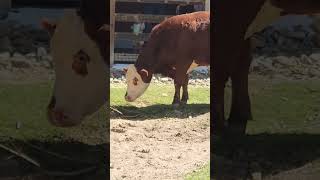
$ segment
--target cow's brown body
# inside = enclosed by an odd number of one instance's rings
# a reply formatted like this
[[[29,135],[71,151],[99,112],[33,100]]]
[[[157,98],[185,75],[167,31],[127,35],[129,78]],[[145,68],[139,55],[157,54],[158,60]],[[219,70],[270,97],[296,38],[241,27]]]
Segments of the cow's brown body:
[[[212,56],[214,71],[213,70],[212,89],[212,99],[213,97],[212,108],[213,122],[212,124],[214,133],[225,133],[226,127],[232,132],[237,133],[245,133],[247,120],[251,118],[251,110],[248,92],[248,78],[249,68],[251,61],[251,56],[249,39],[245,39],[246,31],[253,21],[266,0],[244,0],[240,1],[228,0],[214,0],[212,5],[213,5],[214,18],[213,25],[213,47]],[[305,14],[320,13],[320,1],[316,0],[271,0],[270,3],[275,7],[281,9],[281,15],[294,14]],[[232,105],[228,122],[227,127],[224,118],[224,90],[225,84],[229,77],[232,81]]]
[[[149,76],[141,78],[145,83],[149,83],[153,74],[158,73],[173,78],[174,80],[176,92],[175,93],[173,104],[177,104],[180,103],[180,88],[183,87],[183,93],[181,102],[186,103],[188,99],[187,84],[188,86],[188,78],[187,71],[192,63],[194,62],[200,66],[206,66],[210,64],[210,16],[208,12],[197,12],[193,13],[175,16],[170,18],[155,26],[151,33],[149,40],[141,52],[135,64],[138,72],[142,69],[149,71]]]

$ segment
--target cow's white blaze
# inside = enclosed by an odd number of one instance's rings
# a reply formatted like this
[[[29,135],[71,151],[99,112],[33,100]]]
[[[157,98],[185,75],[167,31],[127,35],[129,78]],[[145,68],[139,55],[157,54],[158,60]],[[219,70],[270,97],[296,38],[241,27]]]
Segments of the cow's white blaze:
[[[64,15],[58,23],[51,41],[51,51],[53,58],[56,76],[53,95],[54,95],[56,99],[55,110],[62,111],[67,116],[66,123],[79,124],[84,117],[85,116],[94,112],[102,106],[106,100],[107,96],[107,69],[97,44],[87,35],[84,29],[84,23],[81,18],[77,15],[75,10],[66,10]],[[85,77],[78,74],[72,69],[73,57],[80,50],[84,51],[90,57],[90,61],[87,65],[88,73]]]
[[[281,8],[276,7],[271,4],[270,0],[267,0],[261,8],[257,15],[253,21],[248,28],[245,35],[245,39],[246,39],[252,36],[253,34],[262,30],[266,27],[272,23],[276,20],[280,18],[281,15],[280,14],[282,10]]]
[[[143,94],[148,87],[150,83],[146,83],[142,80],[141,76],[137,71],[136,67],[134,65],[130,65],[127,67],[126,78],[127,88],[127,92],[125,98],[128,101],[133,101],[135,100]]]

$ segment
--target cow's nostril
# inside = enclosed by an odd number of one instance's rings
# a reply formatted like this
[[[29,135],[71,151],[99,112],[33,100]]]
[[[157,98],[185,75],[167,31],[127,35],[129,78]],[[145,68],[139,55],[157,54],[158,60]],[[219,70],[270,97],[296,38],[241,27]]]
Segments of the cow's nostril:
[[[125,96],[127,96],[127,92],[126,91]]]

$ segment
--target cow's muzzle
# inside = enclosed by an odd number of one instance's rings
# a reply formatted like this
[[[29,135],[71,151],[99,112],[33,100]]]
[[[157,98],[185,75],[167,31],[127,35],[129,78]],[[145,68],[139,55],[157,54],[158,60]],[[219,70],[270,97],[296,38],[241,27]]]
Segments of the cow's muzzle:
[[[47,114],[49,122],[53,125],[59,127],[68,127],[76,125],[74,124],[76,123],[72,123],[68,117],[63,111],[64,110],[59,110],[55,108],[56,103],[56,99],[53,95],[52,97],[49,104],[47,108]]]
[[[125,95],[125,100],[129,102],[133,102],[134,100],[130,95],[129,97],[127,91]]]

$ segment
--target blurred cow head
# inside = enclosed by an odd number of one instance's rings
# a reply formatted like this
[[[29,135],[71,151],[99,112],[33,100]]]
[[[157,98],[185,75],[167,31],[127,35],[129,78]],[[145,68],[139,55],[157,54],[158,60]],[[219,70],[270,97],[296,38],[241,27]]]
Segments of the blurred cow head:
[[[125,96],[125,100],[131,102],[135,100],[143,94],[148,87],[150,83],[152,76],[151,72],[147,71],[149,70],[144,69],[136,70],[138,69],[134,66],[136,65],[129,65],[128,67],[123,70],[126,72],[126,76],[127,90]]]
[[[51,36],[51,40],[50,44],[51,48],[51,53],[54,63],[54,68],[56,77],[51,101],[48,106],[48,116],[49,120],[53,125],[63,127],[73,126],[78,124],[83,120],[85,116],[93,113],[99,109],[106,101],[107,95],[107,85],[108,69],[97,43],[90,38],[86,32],[83,19],[79,16],[75,10],[66,10],[63,17],[56,24],[45,21],[42,22],[42,26],[48,31]],[[104,30],[105,26],[101,28]]]

